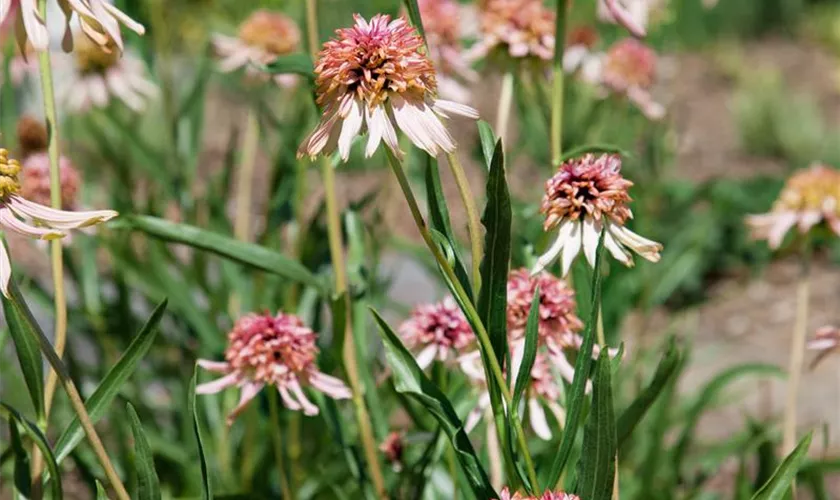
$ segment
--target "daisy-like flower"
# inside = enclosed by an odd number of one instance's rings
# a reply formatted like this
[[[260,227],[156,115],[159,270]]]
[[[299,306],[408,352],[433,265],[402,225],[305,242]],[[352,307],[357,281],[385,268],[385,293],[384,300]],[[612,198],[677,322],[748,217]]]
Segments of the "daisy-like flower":
[[[501,491],[499,500],[581,500],[578,496],[560,491],[547,491],[538,496],[524,496],[518,492],[514,491],[512,494],[508,487],[506,487]]]
[[[481,8],[480,14],[481,24],[481,34],[479,40],[468,50],[468,59],[475,60],[488,56],[494,49],[501,49],[514,58],[535,57],[542,60],[549,60],[553,57],[555,41],[555,14],[553,10],[546,7],[542,0],[487,0]]]
[[[545,271],[532,276],[525,267],[510,272],[507,284],[507,316],[508,334],[512,342],[524,339],[527,321],[536,287],[539,286],[539,324],[538,329],[540,344],[551,345],[559,347],[569,345],[568,338],[577,334],[584,327],[583,323],[576,314],[575,292],[562,280]]]
[[[140,112],[144,110],[149,99],[157,95],[159,88],[147,78],[147,72],[143,61],[130,53],[120,54],[114,51],[107,52],[100,46],[83,37],[77,37],[74,55],[75,59],[75,74],[64,84],[59,86],[60,99],[74,112],[85,112],[95,107],[104,108],[114,99],[123,103],[135,112]]]
[[[279,57],[293,53],[299,49],[301,34],[296,22],[283,13],[260,9],[251,14],[239,27],[238,35],[234,37],[220,34],[213,34],[213,43],[217,52],[221,58],[219,69],[223,72],[232,72],[244,68],[247,76],[264,80],[270,77],[259,68],[270,63]],[[286,87],[293,85],[298,79],[293,75],[274,75],[273,79],[276,84]]]
[[[628,248],[650,261],[658,262],[663,245],[642,237],[626,228],[624,223],[633,216],[627,204],[631,199],[627,191],[633,184],[620,175],[621,157],[614,154],[599,155],[587,154],[582,157],[566,161],[546,184],[546,190],[540,210],[545,215],[544,230],[558,230],[557,239],[538,260],[531,274],[539,273],[559,257],[562,265],[562,276],[567,275],[575,258],[582,249],[588,262],[593,266],[601,231],[605,230],[604,245],[613,257],[628,266],[633,266],[633,260]]]
[[[817,330],[814,338],[807,343],[807,348],[818,352],[811,364],[812,369],[827,356],[837,350],[840,345],[840,328],[833,325],[826,325]]]
[[[38,152],[26,157],[20,175],[20,194],[23,198],[42,205],[50,205],[50,162],[48,154],[44,152]],[[60,175],[62,208],[66,210],[74,210],[77,205],[77,197],[80,180],[78,172],[67,157],[60,156]]]
[[[315,67],[318,102],[325,110],[318,127],[302,142],[297,155],[314,157],[320,154],[330,154],[337,148],[342,159],[347,161],[353,139],[367,131],[366,157],[371,157],[383,140],[396,156],[402,157],[395,129],[401,129],[415,145],[435,157],[442,151],[448,153],[455,150],[455,141],[440,119],[455,114],[477,119],[477,112],[468,106],[437,98],[436,75],[430,59],[423,52],[423,40],[404,18],[392,20],[386,15],[376,15],[369,22],[355,14],[355,26],[337,31],[338,38],[326,42]]]
[[[9,159],[7,150],[0,148],[0,228],[32,238],[47,240],[65,237],[67,230],[84,228],[107,221],[117,216],[117,212],[109,210],[75,212],[53,209],[26,199],[20,195],[21,187],[19,176],[22,167],[17,160]],[[0,243],[0,289],[4,295],[8,297],[8,286],[11,275],[11,265],[5,246]]]
[[[229,387],[237,387],[241,389],[239,405],[228,415],[228,425],[232,424],[235,418],[259,392],[265,385],[273,385],[278,391],[285,407],[292,410],[301,410],[307,415],[318,415],[319,409],[305,395],[302,386],[307,385],[335,399],[346,399],[351,397],[351,392],[344,382],[319,371],[316,362],[318,351],[315,332],[305,325],[297,316],[280,312],[275,317],[268,314],[250,314],[238,319],[228,337],[228,346],[225,352],[226,363],[199,359],[197,364],[208,371],[225,374],[222,378],[196,386],[196,393],[201,394],[217,393]]]
[[[646,37],[649,14],[657,0],[599,0],[597,13],[600,20],[606,22],[615,23],[621,25],[633,35],[637,37]]]
[[[70,23],[73,13],[77,16],[83,33],[94,43],[106,50],[110,50],[111,40],[122,51],[124,47],[120,30],[120,24],[141,35],[145,33],[144,27],[129,17],[106,0],[56,0],[64,14],[66,23],[65,38],[65,48],[71,46]],[[47,50],[49,43],[49,33],[44,20],[38,10],[38,0],[0,0],[0,23],[12,14],[17,17],[17,37],[20,44],[24,44],[28,40],[37,51]]]
[[[474,82],[478,81],[478,75],[470,66],[464,55],[460,42],[462,30],[461,15],[462,7],[456,0],[418,0],[418,5],[423,22],[428,44],[429,56],[436,70],[439,94],[457,102],[465,103],[469,101],[469,91],[461,82]]]
[[[387,436],[380,445],[379,449],[383,454],[387,463],[391,464],[394,469],[398,472],[402,467],[402,460],[405,446],[403,433],[394,431]]]
[[[430,365],[436,359],[443,362],[453,359],[464,352],[475,344],[475,335],[462,311],[452,297],[447,297],[438,303],[419,305],[413,311],[411,317],[398,328],[403,341],[409,349],[417,351],[416,358],[418,365],[424,369]]]
[[[602,83],[611,91],[625,96],[642,111],[645,116],[652,120],[659,120],[665,115],[665,108],[653,99],[650,90],[655,80],[657,58],[656,53],[652,49],[636,39],[628,38],[615,43],[603,57],[601,76]]]
[[[766,239],[771,249],[779,249],[787,232],[795,225],[800,233],[804,234],[823,221],[836,235],[840,236],[840,171],[822,164],[815,164],[808,168],[795,173],[787,181],[781,193],[769,213],[748,216],[746,221],[755,239]]]

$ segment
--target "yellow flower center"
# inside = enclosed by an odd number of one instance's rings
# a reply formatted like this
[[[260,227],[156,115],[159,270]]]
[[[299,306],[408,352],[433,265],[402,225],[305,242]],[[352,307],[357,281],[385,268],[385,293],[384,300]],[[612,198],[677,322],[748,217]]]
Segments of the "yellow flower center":
[[[120,53],[116,48],[110,48],[113,43],[109,43],[109,48],[103,48],[93,42],[85,36],[78,36],[74,41],[74,51],[77,67],[81,73],[102,73],[113,66],[119,61]]]
[[[8,159],[8,150],[0,148],[0,197],[5,197],[9,195],[18,193],[20,189],[20,184],[18,178],[21,168],[20,163],[16,160],[12,159]]]
[[[820,165],[818,165],[797,173],[789,179],[775,204],[775,209],[785,211],[789,210],[798,211],[816,211],[823,212],[827,210],[832,210],[840,216],[840,171]]]

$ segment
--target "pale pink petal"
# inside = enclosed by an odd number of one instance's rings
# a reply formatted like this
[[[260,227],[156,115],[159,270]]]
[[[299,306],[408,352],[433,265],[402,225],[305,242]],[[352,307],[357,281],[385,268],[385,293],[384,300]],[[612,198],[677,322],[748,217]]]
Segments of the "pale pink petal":
[[[136,112],[141,112],[144,108],[144,101],[131,87],[129,83],[125,81],[120,71],[112,69],[106,73],[105,80],[112,93],[131,109]]]
[[[276,386],[280,394],[284,405],[289,409],[297,411],[301,409],[301,405],[289,394],[288,389],[279,382]]]
[[[619,0],[604,0],[605,5],[609,12],[614,17],[615,21],[629,31],[634,36],[641,38],[646,36],[646,30],[644,26],[640,24],[638,20],[623,6]]]
[[[385,129],[388,125],[388,118],[381,106],[376,106],[371,110],[368,106],[364,106],[364,110],[366,121],[368,128],[368,139],[365,150],[365,156],[369,158],[374,154],[382,139]]]
[[[197,365],[206,370],[211,372],[218,373],[228,373],[230,369],[230,365],[228,363],[202,359],[197,359]]]
[[[778,215],[769,231],[768,238],[768,244],[771,249],[776,249],[780,247],[786,233],[794,226],[797,221],[797,215],[793,212],[783,212]]]
[[[537,436],[546,441],[550,440],[552,437],[552,433],[549,426],[544,409],[537,398],[528,398],[528,406],[531,426]]]
[[[251,382],[246,382],[241,389],[239,403],[228,416],[227,419],[228,425],[232,424],[233,420],[241,413],[265,385],[263,383]]]
[[[223,377],[206,383],[200,384],[196,386],[196,394],[215,394],[229,387],[237,385],[238,381],[238,377],[236,373],[231,373]]]
[[[311,402],[306,396],[298,382],[295,380],[289,383],[288,385],[294,395],[303,408],[304,415],[312,416],[317,415],[319,411],[318,407]]]
[[[145,34],[145,29],[143,25],[135,21],[120,10],[114,6],[106,2],[103,2],[105,9],[125,26],[139,35]]]
[[[436,99],[433,104],[433,110],[438,113],[444,116],[448,113],[456,114],[462,116],[473,119],[478,119],[479,117],[478,111],[469,106],[455,102],[441,99]]]
[[[352,393],[348,386],[340,379],[330,376],[321,372],[316,371],[309,375],[309,383],[315,388],[334,399],[348,399],[352,397]]]

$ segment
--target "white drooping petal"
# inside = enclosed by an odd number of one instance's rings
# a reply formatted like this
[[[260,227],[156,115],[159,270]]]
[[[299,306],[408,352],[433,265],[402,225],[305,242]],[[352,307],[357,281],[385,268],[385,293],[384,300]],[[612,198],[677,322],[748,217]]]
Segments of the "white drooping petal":
[[[316,371],[309,376],[309,383],[315,388],[326,394],[334,399],[348,399],[352,397],[352,393],[348,386],[341,380],[321,372]]]
[[[33,0],[20,0],[19,8],[26,35],[33,48],[39,51],[44,51],[48,49],[49,41],[49,33],[45,24],[38,11],[37,1]]]
[[[633,260],[631,255],[621,246],[613,235],[615,225],[607,223],[607,229],[604,240],[604,245],[615,259],[627,266],[633,266]]]
[[[239,403],[228,416],[227,420],[230,425],[236,416],[240,414],[254,398],[259,392],[265,384],[256,382],[246,382],[241,389]]]
[[[49,240],[61,238],[65,236],[64,232],[56,230],[52,228],[32,226],[23,222],[15,216],[11,209],[3,206],[0,210],[0,226],[6,229],[30,238]]]
[[[429,132],[424,127],[422,122],[417,117],[415,110],[415,105],[399,96],[394,96],[391,98],[393,114],[397,125],[416,146],[433,156],[437,156],[438,150],[437,146],[431,138]]]
[[[317,415],[319,411],[318,407],[309,400],[303,391],[299,383],[295,380],[288,384],[289,387],[302,407],[305,415],[312,416]]]
[[[552,433],[549,426],[544,409],[538,399],[533,397],[528,399],[528,407],[530,415],[530,420],[531,426],[538,437],[546,441],[550,440],[552,437]]]
[[[238,378],[235,373],[231,373],[223,377],[206,383],[200,384],[196,386],[196,394],[214,394],[219,392],[238,383]]]
[[[292,397],[285,385],[279,382],[276,386],[280,395],[284,405],[289,409],[297,411],[301,409],[301,405]]]
[[[8,199],[7,206],[17,214],[28,217],[53,228],[63,230],[84,228],[110,220],[118,216],[118,212],[111,210],[85,211],[68,211],[58,210],[35,203],[16,195],[10,195]]]
[[[365,119],[368,129],[368,138],[365,150],[365,157],[369,158],[373,155],[380,144],[385,130],[387,117],[381,107],[377,106],[372,109],[368,106],[364,106]]]
[[[325,111],[325,113],[318,125],[302,143],[298,150],[298,156],[308,156],[313,157],[323,152],[327,153],[332,152],[326,147],[337,140],[338,135],[340,131],[340,127],[336,126],[340,119],[337,108],[333,108]]]
[[[566,224],[571,227],[564,245],[561,258],[562,270],[562,275],[563,277],[567,276],[572,264],[572,263],[579,252],[582,245],[582,223],[579,221],[570,221]]]
[[[438,354],[438,346],[434,344],[431,344],[422,349],[416,356],[416,361],[418,365],[421,369],[425,369],[430,366],[437,356]]]
[[[11,277],[11,265],[7,250],[4,242],[0,240],[0,289],[5,297],[9,298],[9,284]]]
[[[227,373],[230,371],[230,367],[229,363],[225,362],[219,362],[210,360],[202,359],[197,359],[197,365],[206,370],[211,372],[220,373]]]
[[[354,100],[350,103],[350,108],[343,122],[338,141],[338,148],[340,157],[346,162],[348,159],[353,139],[358,135],[364,122],[363,117],[362,105],[360,101]]]
[[[635,233],[624,226],[615,225],[612,231],[613,235],[617,238],[619,242],[630,248],[644,258],[652,262],[658,262],[660,258],[659,250],[663,247],[658,243],[645,238]]]
[[[113,5],[107,2],[103,2],[105,9],[114,17],[129,29],[140,35],[145,34],[145,29],[143,25],[135,21]],[[91,0],[95,2],[99,0]]]
[[[471,107],[460,103],[441,99],[434,100],[433,109],[436,112],[445,116],[450,113],[473,119],[478,119],[479,117],[478,111]]]
[[[104,78],[97,74],[92,74],[84,78],[87,83],[89,94],[93,102],[96,107],[103,107],[107,106],[109,99],[109,93]]]
[[[567,241],[568,235],[571,230],[571,221],[567,220],[561,220],[558,224],[558,234],[552,246],[544,253],[539,257],[530,274],[533,276],[541,272],[555,261]]]
[[[583,222],[583,245],[585,256],[591,267],[594,267],[596,258],[598,244],[602,227],[601,223],[591,218],[586,218]]]

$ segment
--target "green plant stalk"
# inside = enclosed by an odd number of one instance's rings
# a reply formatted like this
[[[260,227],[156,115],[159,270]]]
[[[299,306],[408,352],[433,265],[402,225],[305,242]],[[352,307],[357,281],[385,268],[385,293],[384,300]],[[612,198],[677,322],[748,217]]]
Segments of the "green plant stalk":
[[[514,75],[512,71],[508,71],[503,75],[502,86],[500,92],[500,97],[497,110],[495,128],[497,136],[501,139],[504,145],[511,111],[513,97],[514,83]]]
[[[348,318],[342,350],[345,368],[351,388],[356,417],[368,469],[377,497],[387,500],[387,493],[384,482],[384,478],[379,461],[376,444],[363,396],[353,335],[360,332],[354,332],[351,326],[352,322]],[[325,199],[327,218],[328,239],[335,280],[335,293],[340,296],[344,293],[349,317],[350,311],[349,297],[345,293],[347,289],[347,279],[342,242],[341,224],[335,190],[335,172],[328,157],[322,157],[320,161],[325,192]]]
[[[447,158],[455,180],[458,190],[466,211],[471,251],[471,264],[473,279],[473,287],[476,294],[481,286],[481,275],[480,268],[481,258],[483,254],[480,230],[480,220],[474,197],[472,193],[464,170],[456,154],[452,153],[447,153]]]
[[[552,93],[551,116],[551,145],[552,165],[556,166],[560,163],[562,156],[564,88],[564,78],[563,59],[565,48],[566,31],[568,8],[568,0],[557,0],[556,9],[555,44],[555,49],[552,66]]]
[[[390,165],[404,194],[414,221],[423,239],[445,276],[451,283],[463,306],[467,315],[476,329],[476,335],[486,355],[491,373],[499,386],[506,405],[510,408],[512,401],[512,396],[503,373],[496,357],[487,332],[477,312],[468,295],[458,280],[451,266],[437,244],[434,241],[421,213],[401,163],[388,149],[387,151]],[[531,463],[530,456],[524,440],[524,435],[521,422],[516,419],[512,419],[517,433],[523,438],[517,441],[521,452],[526,459],[526,465]],[[535,472],[532,466],[527,472],[533,485],[537,485]]]
[[[318,52],[319,38],[318,29],[316,0],[306,0],[306,16],[307,38],[309,52],[314,57],[316,57]]]
[[[251,238],[251,210],[253,195],[253,182],[260,131],[258,115],[252,104],[248,109],[242,147],[242,155],[238,170],[236,201],[236,210],[233,230],[235,238],[241,241],[249,242]],[[241,314],[242,298],[237,292],[230,296],[229,305],[230,314],[235,318]]]
[[[279,414],[276,391],[269,390],[268,394],[269,410],[270,416],[275,457],[276,464],[282,495],[284,499],[292,499],[296,498],[291,488],[291,485],[286,474],[283,455],[284,455],[281,423],[280,425]]]

